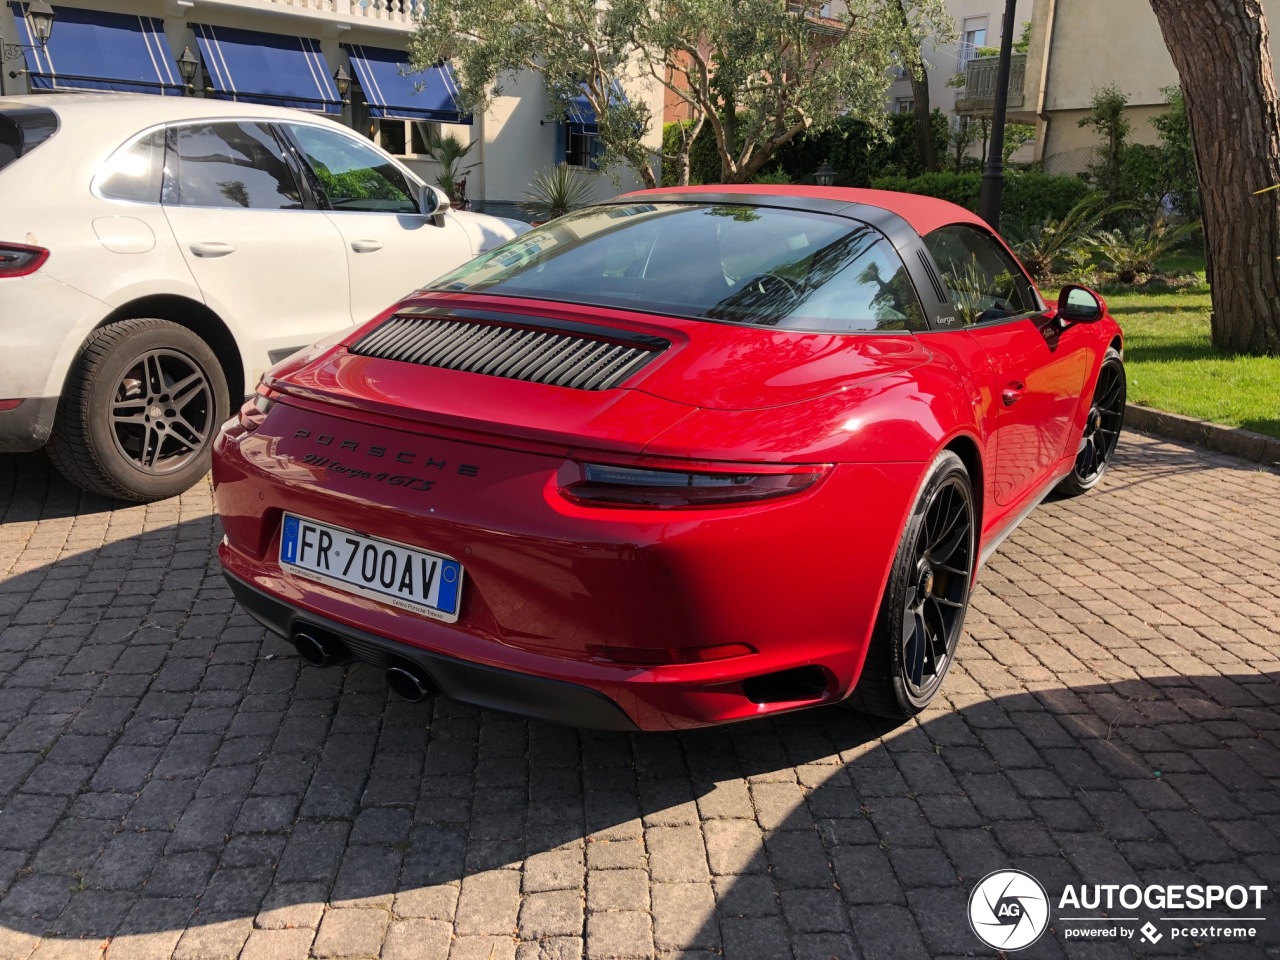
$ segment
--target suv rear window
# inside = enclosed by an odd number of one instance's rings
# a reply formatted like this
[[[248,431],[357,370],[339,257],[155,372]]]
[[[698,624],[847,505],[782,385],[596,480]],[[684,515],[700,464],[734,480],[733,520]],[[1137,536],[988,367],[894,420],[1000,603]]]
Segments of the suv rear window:
[[[51,110],[39,107],[19,107],[15,108],[0,108],[0,171],[18,158],[29,153],[55,133],[58,127],[57,115]]]

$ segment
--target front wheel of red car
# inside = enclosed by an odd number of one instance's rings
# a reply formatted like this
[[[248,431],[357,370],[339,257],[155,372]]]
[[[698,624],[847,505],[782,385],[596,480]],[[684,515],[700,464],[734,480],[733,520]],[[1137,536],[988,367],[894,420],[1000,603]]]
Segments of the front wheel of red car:
[[[892,719],[904,720],[921,712],[936,696],[954,657],[965,616],[976,567],[976,512],[971,481],[962,460],[952,451],[943,451],[934,461],[914,507],[897,552],[859,682],[846,704],[857,710]]]
[[[1090,408],[1073,469],[1058,485],[1057,493],[1069,497],[1082,495],[1097,486],[1113,459],[1123,424],[1126,402],[1127,383],[1123,359],[1117,349],[1109,348],[1100,370],[1093,400]]]

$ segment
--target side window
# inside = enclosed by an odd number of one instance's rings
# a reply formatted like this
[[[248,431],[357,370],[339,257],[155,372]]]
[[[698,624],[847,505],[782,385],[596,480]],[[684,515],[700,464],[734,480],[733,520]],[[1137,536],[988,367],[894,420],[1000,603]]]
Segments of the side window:
[[[794,272],[791,279],[796,283],[795,303],[790,306],[790,315],[777,322],[779,327],[818,332],[858,332],[919,331],[927,328],[921,304],[903,263],[891,243],[870,229],[860,228],[814,253],[807,270]]]
[[[105,197],[129,201],[159,203],[161,196],[161,185],[164,169],[165,133],[163,129],[157,129],[129,146],[117,150],[98,173],[96,183],[99,193]]]
[[[163,200],[167,205],[257,209],[303,209],[299,187],[274,135],[266,125],[257,123],[216,122],[188,124],[169,128],[167,132],[168,155]]]
[[[966,326],[999,321],[1033,313],[1041,309],[1039,298],[1020,268],[992,238],[969,225],[957,224],[937,229],[923,238],[942,275],[956,309],[957,315]]]
[[[404,174],[376,151],[345,135],[306,124],[290,124],[289,129],[298,142],[315,178],[313,184],[322,197],[321,203],[336,211],[352,211],[418,213],[418,202]]]

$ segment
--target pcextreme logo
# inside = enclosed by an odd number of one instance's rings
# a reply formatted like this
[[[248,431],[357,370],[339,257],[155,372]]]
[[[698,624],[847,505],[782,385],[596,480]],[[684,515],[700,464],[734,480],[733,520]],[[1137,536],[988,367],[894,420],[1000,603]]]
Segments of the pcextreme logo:
[[[1257,937],[1258,924],[1264,923],[1263,900],[1267,885],[1224,885],[1189,883],[1140,886],[1136,884],[1086,884],[1066,886],[1058,899],[1055,935],[1062,941],[1122,940],[1153,946],[1168,937],[1170,941],[1249,941]],[[970,927],[984,944],[1005,952],[1019,951],[1035,943],[1050,925],[1051,901],[1041,883],[1022,870],[998,870],[982,878],[971,893],[968,907]]]

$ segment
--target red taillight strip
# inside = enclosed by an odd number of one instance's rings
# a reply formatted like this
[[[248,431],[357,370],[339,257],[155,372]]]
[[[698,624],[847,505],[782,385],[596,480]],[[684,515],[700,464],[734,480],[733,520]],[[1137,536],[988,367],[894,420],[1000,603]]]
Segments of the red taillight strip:
[[[49,250],[41,247],[6,242],[0,244],[0,278],[9,278],[26,276],[38,270],[49,259]]]

